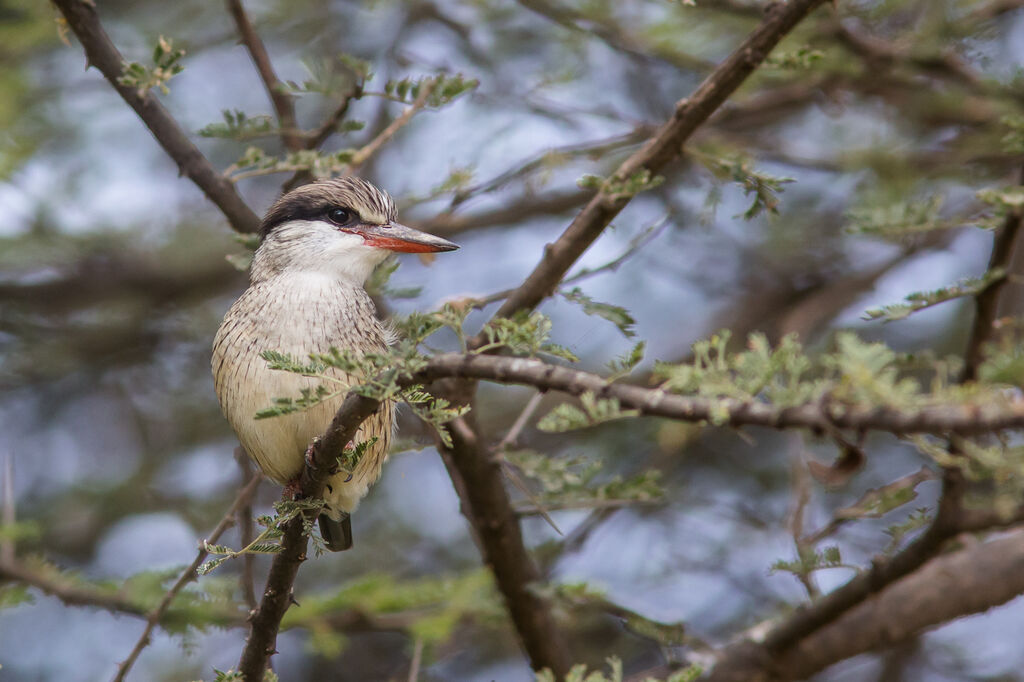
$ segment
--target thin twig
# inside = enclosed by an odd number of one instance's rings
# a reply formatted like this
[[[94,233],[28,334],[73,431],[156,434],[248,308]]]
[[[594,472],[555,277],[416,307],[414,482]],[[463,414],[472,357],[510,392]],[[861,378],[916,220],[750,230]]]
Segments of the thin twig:
[[[215,543],[226,530],[233,525],[238,510],[246,505],[256,490],[262,478],[262,474],[256,473],[239,492],[227,512],[205,541],[200,543],[200,548],[195,559],[181,574],[178,579],[156,607],[149,613],[144,631],[127,658],[120,664],[112,682],[122,682],[141,653],[150,642],[152,631],[164,615],[179,592],[197,577],[196,571],[208,555],[205,546]]]
[[[124,100],[137,114],[169,156],[175,161],[181,174],[188,176],[220,210],[228,220],[233,229],[241,233],[255,233],[259,229],[260,219],[245,203],[232,183],[221,175],[191,141],[175,120],[151,91],[140,97],[135,87],[123,85],[118,82],[123,73],[125,60],[102,27],[97,14],[96,3],[91,0],[53,0],[72,32],[77,36],[84,49],[90,66],[95,66]]]
[[[393,120],[390,124],[368,143],[355,152],[344,174],[349,175],[353,174],[402,128],[409,123],[416,114],[425,108],[431,94],[437,85],[437,79],[427,79],[421,82],[419,93],[413,103],[399,116]]]
[[[540,405],[544,397],[543,393],[538,392],[533,394],[516,419],[507,433],[496,447],[496,450],[501,451],[514,446],[523,430],[530,419]]]
[[[364,83],[360,80],[353,86],[351,90],[319,127],[309,133],[305,145],[306,149],[316,149],[321,145],[336,131],[337,127],[343,120],[347,113],[352,101],[362,98]]]
[[[615,271],[624,263],[657,237],[669,223],[667,214],[654,225],[646,229],[639,235],[633,238],[627,248],[620,254],[611,260],[594,268],[583,268],[572,276],[567,277],[561,282],[560,287],[575,283],[609,271]],[[514,293],[517,289],[511,288],[473,300],[472,305],[477,308],[482,308],[492,303],[506,298]]]
[[[804,538],[804,531],[805,513],[811,496],[810,476],[803,456],[800,439],[798,435],[791,457],[791,466],[793,497],[792,507],[789,520],[789,529],[799,558],[802,559],[809,551],[813,551],[813,546],[806,542]],[[807,592],[809,598],[813,599],[819,596],[820,592],[811,572],[802,570],[795,573]]]
[[[288,150],[294,152],[303,148],[302,136],[295,132],[298,128],[293,98],[287,91],[284,84],[278,78],[274,70],[264,43],[252,25],[240,0],[226,0],[227,7],[238,29],[241,41],[246,48],[266,89],[277,116],[282,141]]]

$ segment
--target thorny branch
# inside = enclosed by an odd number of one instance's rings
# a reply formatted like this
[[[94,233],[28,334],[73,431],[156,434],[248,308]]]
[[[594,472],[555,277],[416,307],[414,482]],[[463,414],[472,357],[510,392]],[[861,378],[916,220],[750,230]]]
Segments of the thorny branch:
[[[449,378],[484,380],[530,386],[542,391],[555,390],[578,396],[590,391],[598,398],[616,398],[622,408],[638,410],[641,414],[691,422],[715,421],[717,408],[719,423],[724,426],[759,426],[773,428],[797,428],[825,431],[833,428],[882,431],[898,434],[929,433],[953,433],[966,435],[1024,428],[1024,401],[1019,400],[998,406],[937,406],[911,410],[873,406],[831,405],[819,402],[782,408],[760,402],[683,396],[656,389],[610,382],[597,375],[533,359],[473,354],[446,353],[428,358],[424,369],[402,380],[402,384],[409,385]]]
[[[168,111],[151,92],[139,97],[136,89],[119,83],[125,61],[100,24],[95,3],[90,0],[53,0],[55,4],[66,19],[68,26],[77,37],[85,50],[89,66],[97,67],[114,89],[137,114],[169,156],[177,163],[180,173],[189,177],[222,212],[234,230],[241,233],[255,233],[259,226],[259,218],[243,200],[232,183],[221,175],[191,141]]]
[[[238,665],[238,670],[248,682],[261,682],[271,657],[276,651],[276,640],[282,618],[293,601],[293,586],[300,564],[305,561],[308,542],[307,526],[316,514],[299,514],[284,525],[280,551],[274,557],[259,606],[252,615],[249,634]],[[345,447],[354,437],[361,423],[378,410],[380,402],[350,393],[342,404],[324,435],[314,442],[312,450],[312,466],[304,466],[300,486],[301,496],[305,499],[321,498],[325,483]]]
[[[680,155],[687,140],[725,101],[746,79],[786,34],[825,0],[794,0],[786,4],[773,6],[759,26],[701,84],[691,96],[678,102],[672,116],[643,147],[621,164],[612,177],[619,180],[627,180],[643,170],[655,174]],[[542,260],[514,294],[509,297],[495,315],[507,317],[518,311],[534,308],[555,289],[568,270],[628,203],[631,198],[602,189],[577,216],[555,243],[547,245]]]

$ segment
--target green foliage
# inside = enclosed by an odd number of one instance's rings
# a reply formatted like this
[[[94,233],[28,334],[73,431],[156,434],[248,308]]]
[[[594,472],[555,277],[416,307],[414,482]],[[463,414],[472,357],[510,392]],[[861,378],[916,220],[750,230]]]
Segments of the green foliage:
[[[911,293],[905,297],[906,303],[893,304],[865,311],[862,319],[869,320],[881,319],[885,322],[901,320],[918,311],[958,298],[976,296],[994,283],[1003,279],[1006,275],[1005,271],[999,267],[987,272],[981,277],[963,279],[956,284],[931,291]]]
[[[845,566],[842,562],[840,551],[837,546],[831,546],[819,551],[810,548],[801,550],[797,559],[792,561],[778,560],[774,562],[770,568],[771,573],[782,572],[788,572],[801,577],[807,576],[818,570]]]
[[[309,74],[309,78],[300,83],[288,80],[284,85],[288,92],[294,94],[314,93],[326,96],[334,96],[340,93],[349,92],[373,76],[372,63],[346,54],[338,54],[333,57],[314,60],[303,60],[302,64]]]
[[[1003,151],[1009,154],[1024,154],[1024,115],[1018,114],[1009,114],[1001,118],[1000,122],[1009,129],[1001,140]]]
[[[147,66],[137,62],[124,62],[123,67],[123,73],[118,79],[118,83],[123,86],[135,88],[139,97],[145,97],[149,90],[157,86],[164,95],[170,94],[167,84],[172,77],[183,71],[184,67],[179,61],[186,55],[184,50],[174,48],[171,40],[160,36],[154,48],[152,58],[153,66]]]
[[[33,596],[31,595],[27,586],[12,582],[0,585],[0,610],[34,602]]]
[[[372,296],[378,296],[395,299],[406,299],[419,297],[423,287],[415,287],[398,289],[390,287],[388,283],[391,277],[401,264],[396,257],[390,257],[373,271],[363,288]]]
[[[432,396],[418,387],[411,387],[403,392],[403,399],[413,410],[415,414],[428,423],[435,425],[439,435],[446,446],[451,447],[452,443],[450,436],[444,425],[451,421],[468,413],[471,408],[467,405],[452,407],[447,399]]]
[[[596,481],[603,468],[602,462],[578,457],[557,457],[528,450],[518,450],[504,453],[507,461],[518,468],[523,474],[539,484],[542,492],[535,500],[545,507],[562,507],[583,508],[605,503],[653,502],[663,498],[664,491],[660,484],[660,474],[656,471],[644,471],[625,480],[617,476],[602,483]]]
[[[887,407],[909,411],[935,405],[1003,405],[1010,399],[999,384],[972,383],[961,385],[954,380],[951,363],[935,360],[929,363],[931,383],[925,388],[918,380],[921,370],[916,359],[901,357],[882,343],[867,343],[848,331],[836,334],[835,351],[813,358],[806,355],[794,336],[787,337],[773,350],[762,333],[750,334],[746,351],[729,353],[730,332],[723,331],[693,345],[693,360],[689,363],[674,364],[656,363],[653,374],[663,390],[712,400],[712,422],[719,425],[728,422],[733,406],[760,402],[778,409],[825,401],[829,409],[840,410],[856,407],[879,409]],[[563,411],[563,420],[583,423],[578,414]]]
[[[10,524],[0,524],[0,543],[7,542],[17,544],[25,542],[34,542],[42,537],[42,528],[38,522],[32,521],[22,521]]]
[[[610,670],[608,675],[600,671],[589,671],[586,665],[580,664],[573,666],[565,677],[563,682],[623,682],[623,669],[621,661],[616,657],[610,657],[606,659]],[[643,682],[696,682],[704,670],[698,666],[690,666],[682,670],[677,671],[660,681],[651,677],[644,678]],[[536,682],[561,682],[548,668],[536,673]]]
[[[613,359],[607,363],[608,368],[611,373],[608,378],[609,383],[629,375],[640,363],[643,359],[646,346],[646,341],[639,341],[626,353]]]
[[[983,499],[979,502],[1010,519],[1020,506],[1024,496],[1024,445],[1009,442],[1005,436],[992,438],[984,441],[978,439],[956,438],[952,442],[931,436],[920,435],[912,437],[911,441],[921,453],[932,458],[941,466],[959,468],[968,480],[988,484],[983,490],[979,489],[975,494]]]
[[[592,392],[587,391],[580,396],[580,407],[565,403],[560,404],[537,423],[537,428],[542,431],[557,433],[584,428],[616,420],[634,417],[640,414],[638,410],[622,410],[618,398],[599,398]]]
[[[1024,343],[1015,340],[1013,333],[1001,334],[1001,341],[996,344],[990,344],[985,348],[984,359],[978,370],[978,375],[981,381],[1010,386],[1024,386]],[[1024,325],[1024,320],[1015,322],[1016,332],[1020,333],[1020,327]],[[1013,323],[1006,323],[1008,326]]]
[[[356,611],[371,618],[392,615],[401,615],[410,633],[428,644],[442,643],[450,639],[458,623],[468,618],[501,621],[502,607],[495,593],[489,572],[483,568],[454,576],[434,576],[401,581],[393,576],[381,573],[366,574],[329,593],[304,595],[301,609],[289,609],[282,622],[282,629],[302,627],[314,630],[321,624],[326,625],[334,615],[348,611]],[[330,644],[344,646],[344,640],[336,640]]]
[[[635,172],[627,178],[613,177],[605,179],[599,176],[589,174],[582,176],[576,183],[582,189],[591,189],[602,192],[613,201],[627,200],[640,193],[651,190],[661,185],[665,181],[663,176],[653,174],[649,169],[644,168]]]
[[[282,548],[279,542],[283,535],[282,527],[292,519],[307,512],[318,512],[323,506],[323,500],[314,499],[304,500],[282,500],[275,503],[275,516],[257,516],[257,521],[264,529],[249,544],[239,550],[235,550],[225,545],[204,543],[204,549],[215,558],[205,562],[197,568],[197,574],[201,576],[208,574],[227,561],[248,554],[274,554],[280,552]],[[304,530],[307,535],[311,534],[312,524],[311,520],[304,523]],[[357,446],[351,457],[358,458],[361,454]],[[367,445],[361,443],[364,452]]]
[[[236,181],[245,178],[271,174],[307,171],[318,178],[330,177],[342,173],[353,159],[356,150],[344,149],[333,152],[323,152],[316,150],[301,150],[289,153],[282,157],[271,156],[258,147],[250,146],[237,161],[224,172],[229,178]]]
[[[931,522],[931,516],[927,508],[921,507],[912,512],[904,522],[890,526],[884,532],[890,536],[890,541],[885,551],[886,555],[896,551],[906,536],[915,531],[925,527]]]
[[[741,214],[744,219],[750,220],[764,213],[777,214],[780,201],[779,196],[783,191],[783,185],[794,182],[794,178],[775,176],[756,170],[751,159],[737,155],[717,156],[706,153],[693,152],[693,156],[702,162],[709,171],[720,181],[730,181],[739,185],[747,196],[753,197],[750,206]],[[717,198],[712,197],[712,202],[717,203]]]
[[[730,398],[750,401],[762,395],[769,402],[781,407],[803,404],[816,398],[824,390],[818,383],[805,379],[813,363],[804,353],[794,334],[786,336],[775,349],[771,348],[766,336],[761,333],[751,334],[748,339],[748,350],[733,355],[727,351],[732,332],[724,330],[705,340],[695,342],[692,347],[694,359],[690,364],[656,363],[653,374],[665,390],[715,399]],[[724,403],[715,416],[716,423],[723,423],[729,416]]]
[[[587,295],[579,287],[575,287],[569,291],[560,291],[561,295],[568,301],[581,305],[584,313],[588,315],[595,315],[612,322],[628,339],[635,336],[634,326],[636,322],[624,307],[596,301]]]
[[[980,228],[994,230],[1000,228],[1009,214],[1016,214],[1024,208],[1024,187],[1017,185],[993,189],[993,188],[978,191],[976,195],[978,199],[992,207],[992,214],[975,222]]]
[[[240,141],[277,134],[275,122],[270,116],[264,115],[250,117],[242,110],[222,110],[223,123],[212,123],[200,129],[197,134],[204,137],[232,139]]]
[[[898,202],[880,206],[867,206],[851,209],[847,213],[848,224],[845,230],[850,233],[872,235],[890,238],[897,238],[911,234],[953,227],[957,223],[953,221],[943,220],[939,215],[944,202],[943,196],[936,194],[923,201]]]
[[[480,353],[503,347],[513,354],[534,357],[542,353],[575,362],[579,359],[568,349],[548,341],[552,326],[550,318],[538,312],[527,313],[521,312],[510,318],[498,318],[489,322],[482,331],[487,341],[485,345],[476,351]]]
[[[803,46],[793,51],[787,51],[769,55],[762,68],[782,70],[807,70],[812,68],[824,59],[825,54],[820,50],[814,49],[809,46]]]
[[[475,79],[467,79],[461,74],[448,75],[442,74],[436,76],[417,79],[407,78],[395,81],[391,80],[387,81],[384,87],[384,93],[391,98],[401,102],[412,103],[417,99],[424,85],[429,84],[432,88],[427,100],[428,106],[437,107],[450,103],[460,96],[478,87],[479,81]]]

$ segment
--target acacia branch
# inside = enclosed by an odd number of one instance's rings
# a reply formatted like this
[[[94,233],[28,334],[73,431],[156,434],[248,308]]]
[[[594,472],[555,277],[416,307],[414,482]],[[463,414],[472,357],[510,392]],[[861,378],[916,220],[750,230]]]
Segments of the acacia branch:
[[[72,32],[76,35],[84,48],[89,66],[95,66],[124,100],[137,114],[169,156],[175,161],[181,174],[188,176],[223,213],[234,230],[241,233],[256,233],[260,220],[243,200],[232,183],[221,175],[191,141],[172,116],[150,91],[141,97],[135,88],[120,84],[117,80],[122,76],[125,60],[102,27],[97,14],[95,3],[90,0],[53,0]]]
[[[426,107],[429,97],[438,84],[438,79],[427,79],[421,82],[419,92],[413,103],[400,115],[392,121],[368,143],[356,151],[348,165],[345,174],[350,175],[354,173],[374,155],[388,141],[402,128],[409,123],[416,114]]]
[[[1000,298],[1010,279],[1005,277],[993,282],[975,296],[976,308],[975,318],[965,354],[964,379],[969,380],[975,379],[982,360],[984,347],[993,339]],[[1008,211],[1002,226],[994,239],[989,265],[989,271],[999,268],[1009,272],[1014,253],[1019,246],[1018,241],[1024,238],[1024,232],[1021,228],[1024,221],[1024,211],[1020,206]],[[1024,166],[1020,171],[1019,184],[1024,185]]]
[[[1009,537],[974,545],[954,553],[938,557],[915,573],[889,586],[879,594],[877,599],[868,600],[851,610],[829,627],[805,639],[776,662],[787,679],[806,679],[837,661],[906,641],[930,627],[998,606],[1024,592],[1024,534],[1017,533]]]
[[[679,156],[686,141],[726,100],[767,56],[783,37],[825,0],[793,0],[787,3],[774,5],[761,23],[728,58],[717,67],[688,98],[678,102],[672,116],[644,146],[620,165],[612,177],[621,182],[644,170],[654,174]],[[507,317],[520,310],[532,309],[553,292],[568,270],[627,204],[631,198],[602,189],[587,205],[555,243],[547,246],[542,260],[519,288],[499,309],[495,316]]]
[[[403,386],[449,378],[493,381],[498,383],[530,386],[542,391],[555,390],[576,396],[589,392],[600,398],[615,398],[623,409],[638,410],[641,414],[691,422],[712,422],[723,427],[759,426],[773,428],[796,428],[828,431],[836,428],[879,431],[901,434],[929,433],[970,435],[1024,427],[1024,399],[991,406],[957,405],[905,408],[849,405],[819,401],[790,407],[780,407],[754,400],[723,399],[677,395],[659,389],[609,382],[601,376],[533,359],[479,354],[446,353],[427,358],[425,368],[402,380]]]
[[[152,631],[164,616],[178,593],[189,583],[197,579],[197,569],[208,556],[207,545],[214,544],[225,531],[234,524],[236,515],[239,510],[247,506],[262,479],[262,473],[254,474],[244,487],[240,490],[230,508],[206,540],[202,543],[195,559],[181,574],[178,579],[161,601],[147,616],[145,629],[127,658],[120,664],[112,682],[122,682],[143,650],[150,642]]]
[[[298,514],[282,526],[281,550],[274,556],[260,604],[252,616],[250,631],[238,665],[238,670],[247,682],[262,682],[270,658],[276,651],[276,641],[282,618],[293,601],[293,585],[300,565],[307,557],[308,536],[304,530],[317,514]],[[310,465],[304,466],[300,486],[301,496],[305,499],[321,499],[325,484],[347,444],[351,442],[363,421],[376,412],[380,405],[379,401],[352,393],[347,396],[324,435],[314,441]]]
[[[293,152],[303,149],[302,135],[298,133],[296,114],[293,99],[275,73],[264,43],[252,25],[240,0],[226,0],[228,9],[234,20],[239,32],[241,41],[246,48],[268,93],[278,119],[281,138],[286,148]]]

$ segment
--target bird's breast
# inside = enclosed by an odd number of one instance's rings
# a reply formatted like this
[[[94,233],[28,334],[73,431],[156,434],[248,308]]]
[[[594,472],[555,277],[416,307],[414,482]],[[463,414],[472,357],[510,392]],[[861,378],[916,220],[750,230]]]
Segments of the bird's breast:
[[[331,347],[362,353],[386,350],[385,333],[375,314],[372,302],[362,289],[320,275],[294,276],[265,280],[248,288],[228,311],[214,341],[212,364],[216,391],[225,415],[245,448],[268,476],[280,482],[291,480],[301,471],[303,453],[311,440],[325,431],[354,379],[339,370],[327,369],[325,378],[303,376],[288,372],[269,369],[261,354],[269,350],[279,351],[304,362],[311,353],[327,353]],[[277,398],[298,398],[304,390],[314,391],[321,384],[330,394],[321,404],[291,414],[258,420],[253,417],[258,411],[272,406]],[[387,410],[388,425],[376,425],[373,431],[385,434],[378,447],[386,449],[390,434],[390,410]],[[376,417],[377,421],[386,416],[383,412]]]

